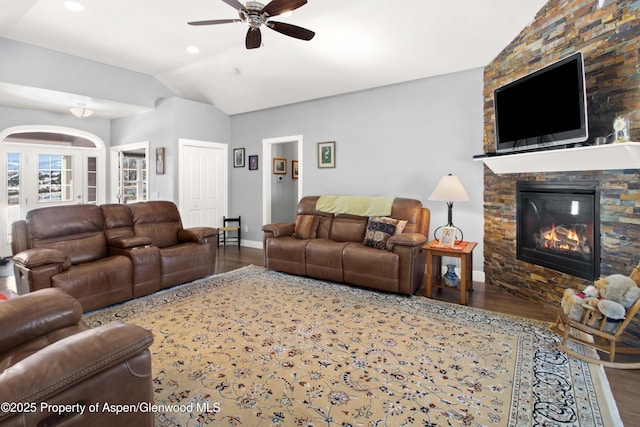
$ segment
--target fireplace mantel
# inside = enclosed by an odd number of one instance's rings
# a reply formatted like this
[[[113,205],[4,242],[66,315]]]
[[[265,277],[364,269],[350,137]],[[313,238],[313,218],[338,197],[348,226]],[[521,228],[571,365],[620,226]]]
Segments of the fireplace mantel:
[[[640,142],[628,142],[624,143],[615,143],[604,145],[519,153],[500,155],[486,155],[474,156],[474,161],[482,161],[496,174],[539,172],[551,172],[574,171],[630,169],[640,169]]]

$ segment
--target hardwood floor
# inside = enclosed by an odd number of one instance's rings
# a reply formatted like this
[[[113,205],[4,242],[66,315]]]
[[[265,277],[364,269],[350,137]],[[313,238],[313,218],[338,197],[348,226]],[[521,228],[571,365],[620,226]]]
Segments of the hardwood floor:
[[[473,285],[474,291],[469,294],[467,301],[469,306],[497,312],[551,322],[555,320],[555,311],[546,310],[516,296],[475,281]],[[621,417],[625,425],[630,426],[637,425],[640,418],[640,407],[637,403],[640,399],[640,370],[618,370],[606,368],[605,370]],[[244,247],[240,249],[234,245],[230,246],[224,246],[219,249],[216,270],[217,274],[233,270],[250,264],[259,265],[263,264],[262,250]],[[459,294],[455,291],[444,290],[440,293],[433,296],[437,299],[457,303],[459,302]],[[0,289],[15,287],[12,276],[11,278],[0,278]],[[424,295],[426,290],[424,285],[415,295]]]

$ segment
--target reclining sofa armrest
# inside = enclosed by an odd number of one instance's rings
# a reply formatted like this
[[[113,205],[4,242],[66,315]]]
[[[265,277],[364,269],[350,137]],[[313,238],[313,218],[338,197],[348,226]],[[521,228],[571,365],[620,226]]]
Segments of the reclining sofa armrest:
[[[17,363],[0,374],[0,401],[29,403],[46,401],[50,397],[96,374],[125,361],[147,349],[153,342],[152,332],[138,326],[113,322],[71,336],[52,344]],[[0,410],[0,420],[12,415]]]
[[[78,324],[81,320],[83,311],[81,304],[75,299],[59,288],[48,288],[24,295],[2,303],[2,310],[0,310],[0,353],[3,353],[39,337],[60,329]]]
[[[262,231],[266,233],[271,233],[273,237],[278,237],[289,236],[293,235],[294,231],[295,225],[294,223],[277,223],[275,224],[267,224],[262,226]]]
[[[61,250],[46,248],[34,248],[22,251],[13,256],[14,263],[30,269],[52,264],[58,264],[62,266],[62,269],[67,269],[72,265],[69,259]]]
[[[151,238],[144,236],[131,236],[127,237],[118,237],[110,239],[108,242],[109,247],[120,250],[135,249],[135,248],[144,247],[152,244]]]
[[[387,249],[392,250],[395,245],[413,247],[420,247],[425,245],[428,241],[427,237],[419,233],[402,233],[390,237],[387,243]]]
[[[218,233],[218,229],[210,227],[194,227],[190,228],[184,229],[178,231],[178,242],[194,242],[200,244],[205,244],[211,238],[217,237]]]
[[[45,289],[51,287],[51,277],[71,267],[71,260],[62,252],[56,249],[42,248],[34,248],[21,251],[13,257],[16,286],[19,294],[21,295],[41,289]]]

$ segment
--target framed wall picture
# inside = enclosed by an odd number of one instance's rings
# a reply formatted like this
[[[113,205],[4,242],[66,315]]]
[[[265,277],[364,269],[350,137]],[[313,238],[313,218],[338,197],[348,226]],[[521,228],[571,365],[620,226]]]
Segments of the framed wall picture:
[[[335,141],[325,142],[318,143],[318,168],[335,168],[336,156],[335,152],[336,148]]]
[[[156,174],[159,175],[163,175],[165,172],[165,151],[164,147],[158,147],[160,148],[156,148]]]
[[[245,165],[245,149],[243,148],[238,148],[233,150],[234,162],[234,167],[244,167]]]
[[[443,246],[452,247],[455,245],[456,227],[446,227],[446,226],[442,228],[441,235],[439,241],[439,245]]]
[[[292,179],[298,179],[298,160],[292,160]]]
[[[248,157],[249,165],[249,170],[258,170],[258,155],[251,155]]]
[[[273,158],[273,174],[286,174],[287,172],[286,170],[287,160],[286,158]]]

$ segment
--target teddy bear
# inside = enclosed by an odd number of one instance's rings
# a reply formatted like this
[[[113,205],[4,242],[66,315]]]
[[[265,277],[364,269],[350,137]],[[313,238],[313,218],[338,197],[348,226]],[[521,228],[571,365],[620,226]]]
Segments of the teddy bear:
[[[582,321],[587,309],[584,304],[595,307],[598,300],[598,296],[597,289],[591,285],[581,292],[577,292],[573,289],[569,288],[565,289],[561,303],[562,309],[565,315],[574,320]]]
[[[590,318],[587,324],[598,327],[600,326],[599,319],[605,316],[606,320],[603,330],[607,332],[614,332],[624,319],[627,309],[636,302],[640,295],[640,289],[634,280],[629,277],[619,274],[614,274],[597,280],[594,285],[597,290],[600,297],[597,303],[598,312],[592,311],[589,314]]]
[[[627,276],[620,274],[613,274],[600,279],[593,283],[601,298],[619,303],[623,306],[625,310],[632,306],[640,296],[640,289],[634,280]]]

